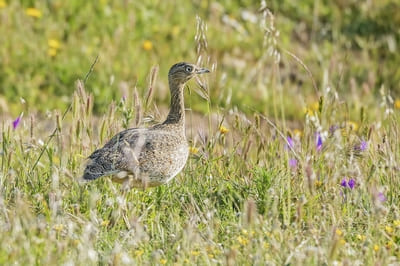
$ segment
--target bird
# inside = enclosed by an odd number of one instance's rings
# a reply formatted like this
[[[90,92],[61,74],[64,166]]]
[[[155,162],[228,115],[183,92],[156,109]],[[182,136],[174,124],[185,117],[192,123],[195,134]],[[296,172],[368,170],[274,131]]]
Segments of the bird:
[[[194,76],[210,72],[209,70],[190,63],[182,62],[173,65],[170,69],[168,75],[168,79],[171,97],[169,112],[164,122],[147,128],[133,128],[127,129],[118,133],[109,140],[103,147],[94,151],[89,157],[82,176],[84,180],[88,181],[107,176],[111,177],[113,182],[119,183],[123,185],[123,189],[155,187],[166,183],[173,179],[184,167],[188,158],[189,150],[185,132],[185,122],[184,89],[186,83]]]

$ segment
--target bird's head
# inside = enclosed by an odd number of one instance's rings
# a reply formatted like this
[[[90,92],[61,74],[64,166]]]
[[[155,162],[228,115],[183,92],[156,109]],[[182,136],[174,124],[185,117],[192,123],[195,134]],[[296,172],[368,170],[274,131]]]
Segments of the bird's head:
[[[208,69],[202,68],[190,63],[181,62],[181,63],[174,64],[171,68],[170,68],[168,77],[169,77],[170,82],[172,82],[176,84],[181,84],[186,82],[196,75],[210,72]]]

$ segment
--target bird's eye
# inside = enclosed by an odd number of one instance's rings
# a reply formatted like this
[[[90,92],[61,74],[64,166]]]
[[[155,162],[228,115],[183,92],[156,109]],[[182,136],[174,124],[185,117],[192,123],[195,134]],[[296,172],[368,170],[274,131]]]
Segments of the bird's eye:
[[[191,73],[193,69],[191,66],[187,66],[185,69],[186,72]]]

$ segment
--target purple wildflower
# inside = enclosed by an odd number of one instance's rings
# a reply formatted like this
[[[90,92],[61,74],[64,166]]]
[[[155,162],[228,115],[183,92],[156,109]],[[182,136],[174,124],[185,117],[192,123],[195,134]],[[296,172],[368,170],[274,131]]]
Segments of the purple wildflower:
[[[361,143],[354,146],[354,150],[360,152],[365,151],[368,147],[368,142],[363,140],[364,141],[359,142]]]
[[[295,158],[291,158],[290,160],[289,158],[289,166],[292,168],[296,168],[297,166],[297,160]]]
[[[319,151],[322,149],[322,145],[323,143],[320,133],[317,133],[316,142],[316,150]]]
[[[351,189],[353,189],[354,188],[356,183],[354,179],[352,178],[347,181],[346,178],[343,178],[340,184],[341,186],[345,188],[347,187]]]
[[[348,187],[351,189],[353,189],[355,185],[355,180],[351,178],[348,182]]]
[[[22,114],[16,118],[16,119],[12,122],[13,126],[14,131],[18,126],[20,124],[21,120],[23,114]]]
[[[384,192],[379,192],[377,196],[377,199],[381,202],[385,202],[387,200],[384,194],[382,193]]]
[[[361,142],[358,148],[359,148],[360,151],[365,151],[368,147],[368,142],[363,140],[362,142],[361,140]]]
[[[286,149],[290,149],[294,147],[294,143],[292,138],[289,136],[286,138],[286,143],[285,147]]]

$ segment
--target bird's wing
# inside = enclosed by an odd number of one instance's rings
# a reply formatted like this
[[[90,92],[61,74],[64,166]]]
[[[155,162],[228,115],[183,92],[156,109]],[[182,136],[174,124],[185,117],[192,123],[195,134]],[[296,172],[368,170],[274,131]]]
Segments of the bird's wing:
[[[146,135],[147,129],[134,128],[132,129],[128,129],[121,132],[116,135],[100,149],[96,150],[89,156],[89,160],[84,171],[83,178],[87,180],[90,180],[98,178],[102,176],[113,175],[122,171],[126,171],[134,173],[138,165],[138,159],[141,152],[146,141]]]

